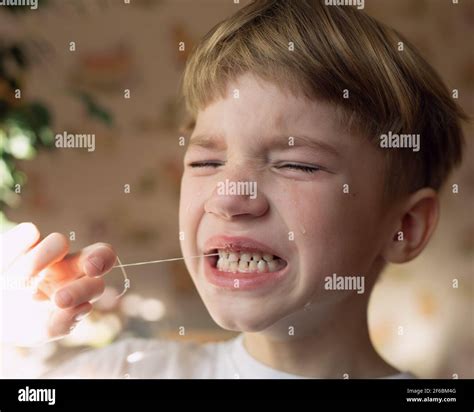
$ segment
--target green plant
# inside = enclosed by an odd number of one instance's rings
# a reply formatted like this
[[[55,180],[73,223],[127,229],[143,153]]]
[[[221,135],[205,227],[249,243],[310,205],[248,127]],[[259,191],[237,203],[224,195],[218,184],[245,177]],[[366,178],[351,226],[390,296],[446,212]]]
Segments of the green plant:
[[[32,159],[41,147],[50,147],[53,143],[53,134],[51,128],[51,116],[47,108],[39,102],[26,102],[21,97],[22,90],[21,79],[29,65],[22,47],[18,44],[8,45],[0,44],[0,178],[0,207],[13,206],[18,202],[18,194],[21,188],[26,182],[26,175],[17,168],[17,160]]]
[[[40,149],[52,147],[54,143],[54,134],[52,128],[52,116],[48,108],[43,103],[36,101],[27,101],[22,95],[22,83],[29,65],[25,51],[25,46],[21,44],[5,44],[0,41],[0,179],[0,218],[6,221],[3,211],[6,206],[12,207],[18,204],[22,187],[27,181],[27,176],[18,168],[19,160],[32,160]],[[90,117],[95,118],[109,126],[113,125],[113,119],[110,113],[99,105],[91,95],[73,90],[73,94],[81,101]]]

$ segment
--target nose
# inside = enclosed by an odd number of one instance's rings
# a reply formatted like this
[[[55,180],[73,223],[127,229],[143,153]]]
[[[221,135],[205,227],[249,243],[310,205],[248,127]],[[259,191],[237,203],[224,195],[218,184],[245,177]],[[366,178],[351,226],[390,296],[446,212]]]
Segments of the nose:
[[[229,221],[239,218],[254,218],[262,216],[266,213],[269,207],[268,201],[258,187],[257,179],[253,178],[247,174],[243,173],[233,173],[226,176],[221,176],[222,178],[217,182],[216,187],[210,197],[205,203],[204,208],[206,213],[212,214],[222,219]]]

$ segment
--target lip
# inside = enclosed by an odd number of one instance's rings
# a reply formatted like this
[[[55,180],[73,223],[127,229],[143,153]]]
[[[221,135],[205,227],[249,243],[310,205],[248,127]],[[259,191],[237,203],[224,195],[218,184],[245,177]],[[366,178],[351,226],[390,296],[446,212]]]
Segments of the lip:
[[[237,272],[234,273],[221,271],[213,265],[216,259],[214,256],[209,256],[204,259],[204,274],[209,283],[220,288],[236,291],[246,291],[266,288],[270,287],[284,278],[289,269],[288,259],[277,253],[274,249],[263,243],[250,238],[221,235],[219,236],[214,236],[207,240],[205,244],[206,255],[215,249],[226,249],[237,252],[258,250],[264,253],[275,255],[286,261],[286,265],[278,271],[274,272],[255,273],[249,274]],[[238,281],[238,287],[236,287],[236,281]]]
[[[269,246],[263,243],[250,238],[242,237],[236,237],[224,235],[220,235],[212,237],[205,242],[204,249],[206,254],[210,253],[213,249],[227,249],[234,252],[247,251],[259,250],[265,253],[274,255],[279,257],[287,261],[287,259],[278,252]]]

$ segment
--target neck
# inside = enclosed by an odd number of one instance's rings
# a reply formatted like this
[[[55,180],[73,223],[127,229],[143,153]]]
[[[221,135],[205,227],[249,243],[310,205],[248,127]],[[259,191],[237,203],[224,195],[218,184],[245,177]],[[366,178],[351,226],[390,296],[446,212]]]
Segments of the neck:
[[[280,321],[269,329],[259,333],[244,333],[244,344],[248,352],[256,359],[272,368],[296,375],[318,378],[376,378],[400,373],[380,357],[372,345],[367,324],[367,310],[368,298],[355,294],[343,298],[336,304],[329,304],[325,306],[318,304],[318,308],[302,310]],[[308,319],[312,319],[309,327]]]

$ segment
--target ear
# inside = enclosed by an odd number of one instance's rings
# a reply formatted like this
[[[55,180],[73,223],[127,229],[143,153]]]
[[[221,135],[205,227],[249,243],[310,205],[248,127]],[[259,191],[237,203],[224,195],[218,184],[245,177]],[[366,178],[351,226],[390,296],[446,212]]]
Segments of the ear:
[[[395,232],[391,234],[392,238],[384,249],[382,255],[386,261],[393,263],[403,263],[411,260],[418,256],[425,247],[436,227],[439,216],[439,200],[436,191],[430,188],[423,188],[410,195],[408,199],[402,204],[400,212],[398,214],[397,228]]]

